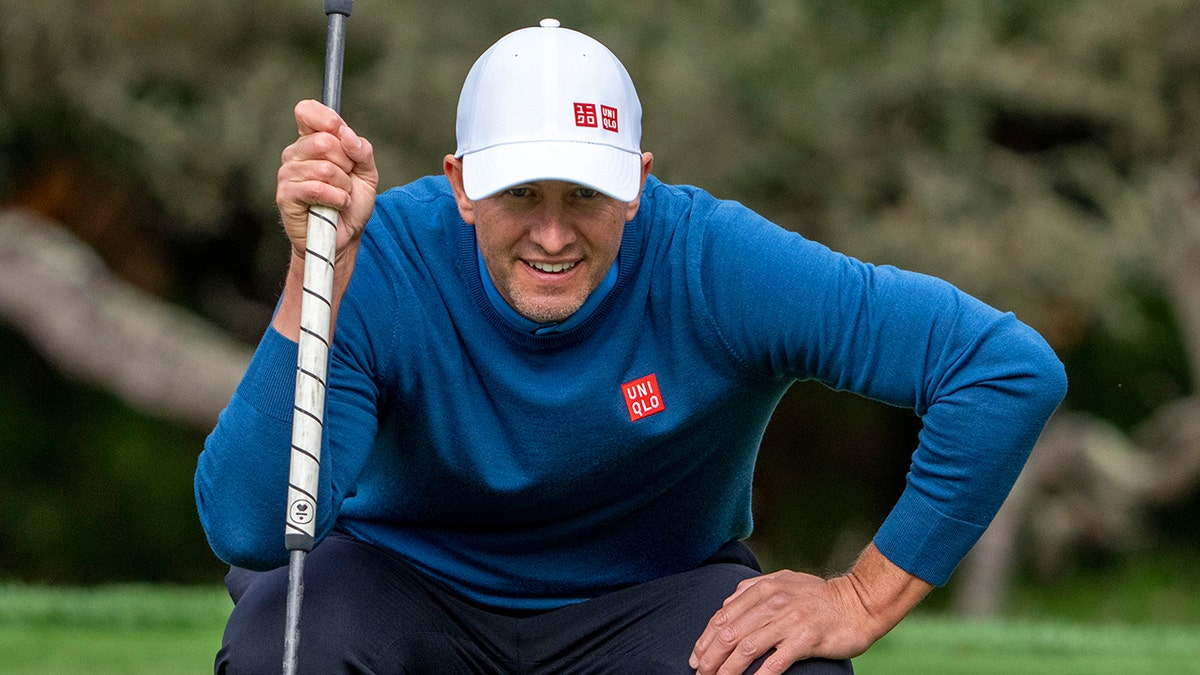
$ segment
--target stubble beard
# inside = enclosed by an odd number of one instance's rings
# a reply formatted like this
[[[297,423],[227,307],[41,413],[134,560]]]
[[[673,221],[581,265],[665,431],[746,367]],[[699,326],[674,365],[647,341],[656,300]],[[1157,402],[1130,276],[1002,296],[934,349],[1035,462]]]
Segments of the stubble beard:
[[[561,323],[575,313],[582,306],[586,299],[586,294],[573,293],[565,296],[549,296],[533,293],[527,293],[519,289],[513,289],[511,300],[513,308],[522,316],[538,323]]]

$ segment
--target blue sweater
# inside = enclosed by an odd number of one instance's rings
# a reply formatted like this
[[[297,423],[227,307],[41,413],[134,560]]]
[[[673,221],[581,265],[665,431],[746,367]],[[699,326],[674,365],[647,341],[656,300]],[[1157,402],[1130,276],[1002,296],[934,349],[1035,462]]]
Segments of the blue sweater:
[[[616,282],[589,315],[567,330],[540,335],[519,330],[490,303],[477,263],[474,230],[461,221],[446,179],[433,176],[380,195],[361,244],[354,276],[339,312],[333,347],[318,500],[318,539],[335,527],[396,552],[427,574],[474,601],[503,608],[549,609],[694,567],[726,541],[751,534],[751,480],[760,440],[773,410],[792,382],[809,379],[916,411],[924,420],[905,491],[873,540],[885,556],[904,569],[936,585],[944,582],[995,514],[1066,387],[1062,366],[1049,347],[1026,325],[929,276],[859,262],[772,224],[737,203],[717,200],[701,190],[648,180],[639,212],[623,232]],[[264,570],[287,563],[283,535],[296,345],[270,329],[199,459],[194,488],[202,522],[215,554],[234,565]]]

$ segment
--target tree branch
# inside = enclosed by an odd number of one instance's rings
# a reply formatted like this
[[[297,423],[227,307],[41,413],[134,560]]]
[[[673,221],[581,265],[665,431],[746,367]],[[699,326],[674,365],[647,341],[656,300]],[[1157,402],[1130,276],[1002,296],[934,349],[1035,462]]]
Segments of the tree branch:
[[[132,406],[147,413],[201,428],[211,427],[229,399],[249,361],[252,350],[200,318],[129,285],[112,274],[94,252],[59,224],[25,210],[0,211],[0,318],[21,331],[47,359],[66,374],[115,393]]]

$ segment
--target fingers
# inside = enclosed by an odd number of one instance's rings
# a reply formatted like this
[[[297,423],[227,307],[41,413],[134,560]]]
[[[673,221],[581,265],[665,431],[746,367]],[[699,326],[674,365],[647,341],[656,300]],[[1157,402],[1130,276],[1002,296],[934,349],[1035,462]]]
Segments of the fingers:
[[[316,132],[323,132],[336,134],[339,127],[345,126],[345,123],[337,112],[317,101],[309,99],[298,102],[293,110],[297,124],[299,136],[304,136]]]
[[[689,665],[703,675],[741,674],[759,657],[769,653],[758,673],[781,673],[797,660],[814,656],[836,656],[821,652],[828,647],[830,634],[837,631],[843,620],[839,605],[831,595],[824,579],[787,570],[743,581],[713,617],[697,641]]]
[[[343,150],[353,163],[351,171],[356,180],[360,181],[369,187],[372,192],[376,189],[378,181],[378,173],[373,152],[373,147],[368,140],[357,135],[347,126],[343,126],[339,135]]]
[[[739,675],[745,672],[753,661],[781,643],[787,637],[782,631],[782,624],[774,614],[780,607],[768,599],[763,602],[729,603],[715,614],[697,644],[689,665],[704,675],[733,673]],[[750,601],[744,590],[739,596],[743,600]]]
[[[932,589],[932,585],[894,565],[871,543],[849,573],[826,580],[812,575],[785,570],[743,581],[714,615],[696,642],[688,664],[702,675],[740,675],[756,658],[767,655],[758,673],[781,673],[797,660],[818,657],[845,659],[860,655],[901,620]]]
[[[318,102],[309,100],[296,104],[295,115],[300,136],[282,152],[277,181],[276,202],[295,251],[303,251],[308,208],[312,205],[329,206],[341,212],[346,227],[339,226],[339,241],[347,241],[356,237],[369,217],[373,206],[378,177],[371,144],[356,134],[336,112]]]
[[[752,599],[745,599],[745,593],[761,582],[777,574],[749,578],[739,583],[735,591],[723,603],[722,607],[714,616],[696,643],[694,654],[701,654],[711,650],[720,650],[718,643],[736,644],[742,627],[748,619],[746,615],[757,607],[757,602]]]
[[[330,150],[336,147],[350,162],[343,167],[348,172],[357,165],[364,164],[374,168],[373,152],[370,144],[356,134],[335,111],[314,100],[304,100],[297,104],[294,111],[300,138],[312,137],[324,139],[327,144],[336,139],[337,145],[320,145],[315,149]]]
[[[342,124],[329,131],[322,130],[310,131],[301,135],[281,153],[282,166],[286,167],[292,163],[317,162],[328,162],[345,174],[351,173],[354,169],[358,159],[362,159],[362,146],[364,142],[360,139],[346,125]],[[318,173],[317,178],[329,177]]]
[[[307,211],[311,205],[325,205],[342,212],[351,207],[354,182],[350,175],[337,163],[324,159],[311,159],[293,155],[282,163],[278,172],[276,199],[285,227],[297,250],[303,250],[302,241],[298,239],[306,229]]]
[[[316,101],[308,100],[297,103],[295,114],[300,137],[282,152],[282,163],[285,168],[290,162],[302,165],[288,171],[288,175],[305,175],[317,180],[341,178],[339,174],[334,174],[331,167],[321,167],[315,164],[303,165],[308,162],[330,162],[347,175],[351,174],[370,183],[373,190],[377,180],[373,149],[370,143],[360,137],[331,109]],[[347,189],[349,181],[344,181],[342,188]]]

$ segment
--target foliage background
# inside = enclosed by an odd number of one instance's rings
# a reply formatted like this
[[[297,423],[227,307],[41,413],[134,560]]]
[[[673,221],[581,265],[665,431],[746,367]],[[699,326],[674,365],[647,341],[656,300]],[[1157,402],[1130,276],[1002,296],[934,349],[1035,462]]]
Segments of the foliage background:
[[[452,149],[457,91],[473,59],[503,33],[552,16],[607,43],[633,73],[646,111],[643,147],[656,153],[656,174],[743,201],[782,225],[856,256],[942,276],[1042,330],[1067,364],[1073,386],[1066,405],[1130,433],[1166,404],[1190,397],[1200,364],[1199,304],[1189,292],[1200,233],[1196,170],[1200,165],[1200,3],[1193,0],[905,0],[520,2],[369,0],[357,3],[349,27],[343,114],[376,148],[385,186],[439,171],[441,156]],[[290,108],[299,98],[319,98],[325,23],[317,0],[234,1],[0,0],[0,206],[29,209],[61,223],[95,251],[121,279],[251,345],[266,326],[288,257],[272,203],[279,152],[296,134]],[[0,577],[58,583],[219,580],[223,568],[209,553],[195,518],[190,477],[207,428],[139,411],[105,384],[68,374],[27,335],[0,319]],[[919,421],[906,412],[801,384],[786,398],[765,440],[756,495],[758,530],[753,541],[770,564],[829,570],[845,564],[870,536],[901,489]],[[1200,496],[1194,488],[1169,504],[1146,506],[1136,542],[1084,545],[1060,574],[1110,569],[1131,556],[1200,551]]]

